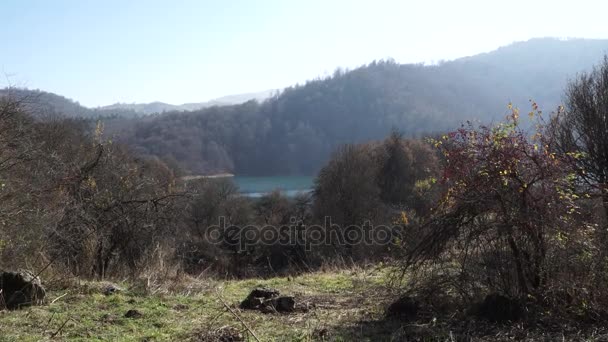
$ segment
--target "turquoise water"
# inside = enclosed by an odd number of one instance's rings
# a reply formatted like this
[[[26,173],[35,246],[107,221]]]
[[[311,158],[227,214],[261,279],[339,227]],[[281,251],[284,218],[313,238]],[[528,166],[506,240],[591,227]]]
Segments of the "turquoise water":
[[[258,197],[278,189],[288,196],[293,196],[300,192],[311,192],[313,185],[314,177],[308,176],[284,176],[262,177],[253,177],[235,176],[233,179],[236,184],[239,188],[239,191],[249,197]]]

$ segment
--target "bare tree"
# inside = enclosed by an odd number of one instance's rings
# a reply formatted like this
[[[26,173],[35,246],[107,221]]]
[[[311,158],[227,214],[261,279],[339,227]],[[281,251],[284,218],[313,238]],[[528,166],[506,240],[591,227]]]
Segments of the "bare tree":
[[[558,138],[558,149],[563,153],[569,156],[571,161],[576,165],[581,179],[591,188],[596,189],[596,192],[602,199],[605,212],[608,216],[608,56],[605,56],[603,61],[590,72],[581,74],[569,84],[566,94],[566,103],[565,110],[560,112],[553,121],[551,127],[553,132]]]

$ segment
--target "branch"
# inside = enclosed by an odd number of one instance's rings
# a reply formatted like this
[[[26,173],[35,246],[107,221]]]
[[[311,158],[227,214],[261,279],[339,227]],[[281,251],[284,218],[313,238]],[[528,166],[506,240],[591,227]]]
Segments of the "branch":
[[[218,292],[218,298],[223,305],[231,314],[237,318],[240,322],[254,338],[257,342],[260,342],[260,340],[255,334],[253,331],[244,321],[234,310],[228,306],[226,302],[222,299],[220,294]]]

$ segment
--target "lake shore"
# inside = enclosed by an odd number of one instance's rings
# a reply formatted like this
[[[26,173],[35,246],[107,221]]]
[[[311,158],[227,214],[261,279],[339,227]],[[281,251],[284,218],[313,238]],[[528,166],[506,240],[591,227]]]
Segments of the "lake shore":
[[[188,181],[200,179],[204,179],[223,178],[228,178],[233,177],[236,175],[229,173],[218,173],[220,174],[204,175],[193,175],[185,176],[181,177],[181,180]]]

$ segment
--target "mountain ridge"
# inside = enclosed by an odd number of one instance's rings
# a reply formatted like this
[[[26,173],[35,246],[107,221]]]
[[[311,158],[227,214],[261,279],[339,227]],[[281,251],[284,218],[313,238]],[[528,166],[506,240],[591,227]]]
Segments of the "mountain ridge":
[[[175,105],[159,101],[155,101],[147,103],[119,103],[93,108],[97,110],[132,110],[138,113],[147,114],[159,113],[173,111],[193,111],[213,106],[220,106],[240,104],[249,101],[254,100],[260,102],[275,95],[280,92],[277,88],[263,91],[228,95],[202,102],[192,102]]]

